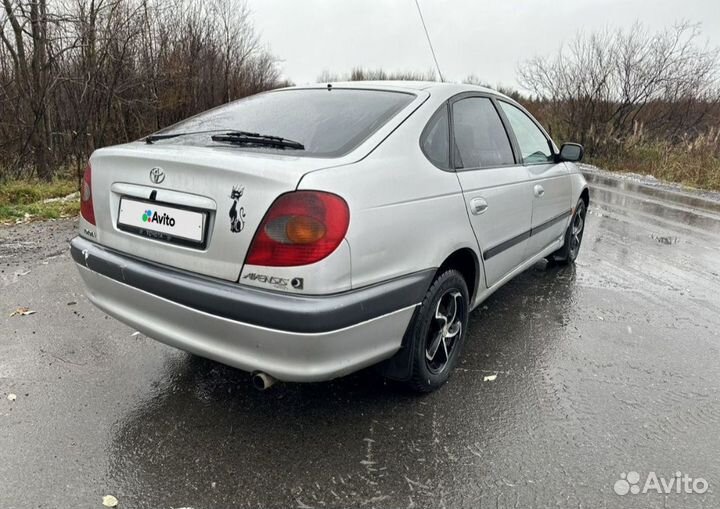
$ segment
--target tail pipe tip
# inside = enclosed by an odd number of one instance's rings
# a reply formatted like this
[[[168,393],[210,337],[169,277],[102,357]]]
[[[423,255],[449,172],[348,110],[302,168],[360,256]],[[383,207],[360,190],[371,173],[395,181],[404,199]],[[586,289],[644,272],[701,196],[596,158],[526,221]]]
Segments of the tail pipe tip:
[[[263,372],[254,372],[251,377],[253,386],[257,389],[263,391],[268,389],[275,384],[276,380],[275,378],[268,374]]]

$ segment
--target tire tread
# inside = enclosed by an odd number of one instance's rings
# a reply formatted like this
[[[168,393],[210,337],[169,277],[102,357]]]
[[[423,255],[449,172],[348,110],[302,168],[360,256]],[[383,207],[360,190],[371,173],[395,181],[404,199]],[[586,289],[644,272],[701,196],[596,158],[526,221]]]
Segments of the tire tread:
[[[465,285],[465,295],[468,295],[467,285],[461,273],[455,269],[447,269],[437,276],[427,291],[419,308],[420,312],[417,313],[416,317],[410,325],[412,327],[411,348],[409,354],[413,356],[411,363],[411,377],[405,382],[405,386],[412,391],[422,393],[428,393],[433,391],[446,382],[453,367],[449,366],[448,372],[441,383],[432,383],[417,366],[415,357],[417,348],[424,348],[424,338],[418,337],[419,332],[424,329],[418,322],[419,319],[424,321],[430,319],[422,311],[430,306],[436,294],[441,286],[448,280],[454,277],[459,278]],[[455,359],[462,352],[457,350]],[[462,331],[463,337],[466,333],[466,329]],[[461,343],[458,347],[462,349],[462,338]],[[470,303],[468,301],[468,314]]]

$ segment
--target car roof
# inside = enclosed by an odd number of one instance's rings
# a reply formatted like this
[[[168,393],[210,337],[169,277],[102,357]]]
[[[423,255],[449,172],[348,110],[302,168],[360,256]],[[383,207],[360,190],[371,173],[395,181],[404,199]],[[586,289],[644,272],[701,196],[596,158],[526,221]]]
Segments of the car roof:
[[[326,88],[329,86],[336,88],[346,88],[376,90],[415,92],[416,91],[439,92],[449,96],[464,92],[480,92],[505,97],[505,95],[492,89],[482,86],[460,83],[455,83],[432,81],[381,80],[375,81],[367,80],[369,81],[342,81],[310,84],[308,85],[300,85],[293,87],[288,87],[289,89],[318,88]]]

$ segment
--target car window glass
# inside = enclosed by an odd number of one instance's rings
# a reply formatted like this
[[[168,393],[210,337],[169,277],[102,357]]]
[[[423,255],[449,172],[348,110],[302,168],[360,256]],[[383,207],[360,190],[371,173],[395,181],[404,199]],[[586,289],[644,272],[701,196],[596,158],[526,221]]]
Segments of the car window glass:
[[[444,107],[432,117],[423,133],[421,143],[421,147],[425,155],[432,163],[441,168],[449,168],[449,131],[447,107]]]
[[[510,143],[500,118],[490,99],[482,97],[470,97],[453,103],[453,123],[455,162],[455,168],[481,168],[494,167],[514,164],[514,159]]]
[[[517,140],[524,163],[538,163],[547,162],[553,160],[553,155],[548,140],[542,132],[532,120],[520,109],[506,102],[499,101],[500,105],[508,120]]]
[[[239,130],[284,137],[302,143],[306,149],[292,152],[293,156],[338,157],[351,151],[381,127],[415,98],[412,94],[398,92],[339,88],[330,90],[323,89],[289,89],[259,94],[235,101],[192,117],[157,133],[162,135],[186,132],[216,130]],[[194,136],[186,136],[169,139],[162,143],[184,145],[207,145],[209,134]],[[234,146],[232,150],[246,150],[267,152],[284,150],[269,146],[265,147]]]

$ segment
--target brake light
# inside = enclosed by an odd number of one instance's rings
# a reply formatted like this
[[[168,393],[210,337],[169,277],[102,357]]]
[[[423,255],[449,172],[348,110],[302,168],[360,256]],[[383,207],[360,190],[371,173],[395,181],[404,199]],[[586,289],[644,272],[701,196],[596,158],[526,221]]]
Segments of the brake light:
[[[349,210],[346,202],[340,197],[331,193],[316,191],[295,191],[281,196],[273,203],[256,232],[247,255],[246,263],[251,265],[274,266],[294,266],[310,264],[321,260],[333,252],[345,237],[349,224]]]
[[[80,209],[81,215],[84,219],[93,225],[96,225],[95,218],[91,182],[91,167],[89,163],[85,170],[81,187],[81,205]]]

